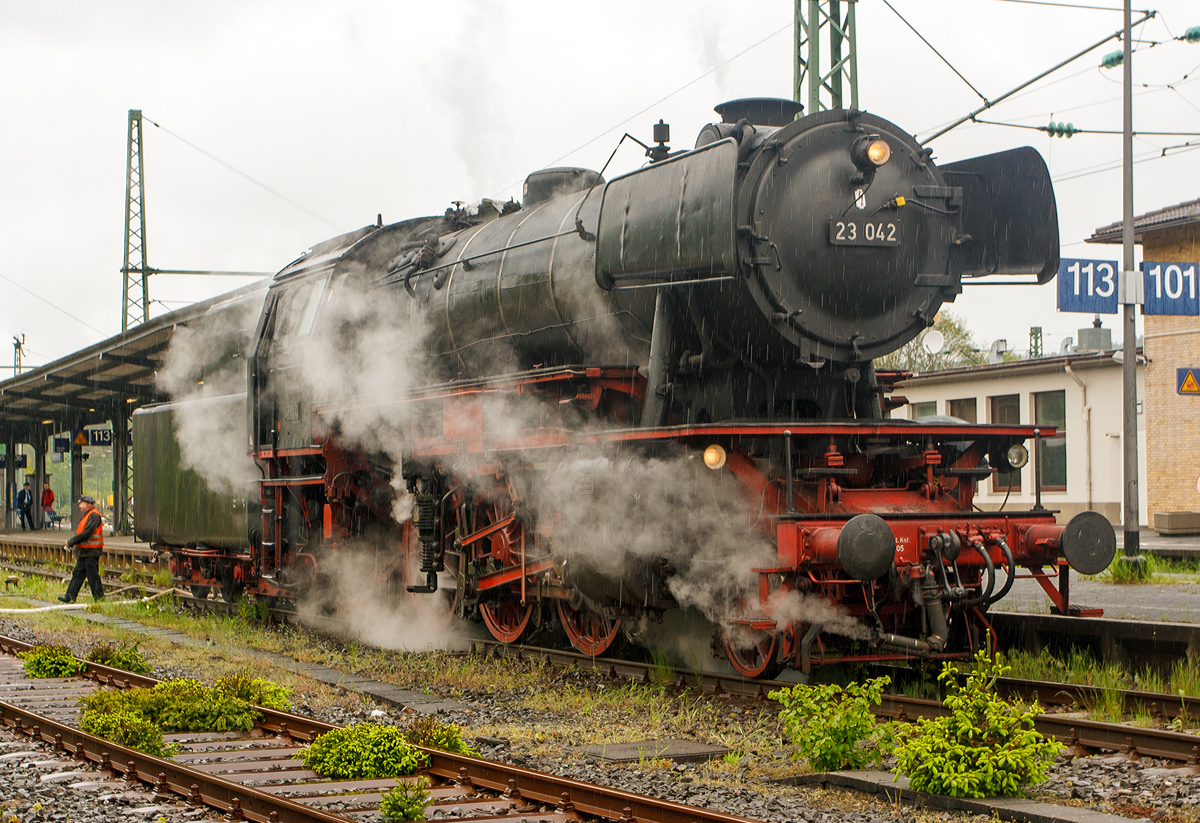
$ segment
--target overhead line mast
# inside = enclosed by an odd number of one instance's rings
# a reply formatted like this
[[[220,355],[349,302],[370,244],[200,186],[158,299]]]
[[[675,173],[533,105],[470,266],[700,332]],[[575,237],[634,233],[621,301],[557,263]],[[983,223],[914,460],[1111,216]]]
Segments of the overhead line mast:
[[[848,91],[850,109],[859,109],[857,76],[856,11],[857,0],[795,0],[794,100],[806,106],[806,115],[820,111],[846,108],[846,95]],[[828,57],[822,53],[822,32],[827,33]]]
[[[149,318],[148,275],[145,216],[142,135],[142,110],[128,110],[127,152],[127,175],[122,300],[122,317],[121,330],[123,334],[131,326],[145,323]]]

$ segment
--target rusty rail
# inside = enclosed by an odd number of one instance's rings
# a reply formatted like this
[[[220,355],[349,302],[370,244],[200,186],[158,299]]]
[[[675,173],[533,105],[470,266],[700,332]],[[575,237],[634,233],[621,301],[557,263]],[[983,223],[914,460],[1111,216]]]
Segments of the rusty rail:
[[[0,701],[0,721],[55,745],[59,749],[102,765],[112,773],[154,784],[158,793],[169,791],[206,804],[253,821],[280,821],[284,823],[343,822],[347,819],[249,786],[227,782],[206,772],[132,750]],[[422,748],[429,760],[428,773],[475,787],[513,795],[564,811],[634,823],[757,823],[745,818],[555,776],[492,761]],[[286,712],[256,707],[263,716],[262,729],[308,742],[337,726]],[[153,686],[160,680],[85,661],[83,676],[114,687]],[[12,654],[32,648],[31,644],[0,636],[0,653]]]

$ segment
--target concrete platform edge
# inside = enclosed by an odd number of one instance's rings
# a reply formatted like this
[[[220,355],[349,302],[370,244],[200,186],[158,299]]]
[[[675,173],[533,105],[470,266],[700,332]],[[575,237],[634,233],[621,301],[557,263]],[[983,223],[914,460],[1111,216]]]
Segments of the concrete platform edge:
[[[1017,823],[1129,823],[1130,818],[1099,812],[1086,808],[1044,803],[1023,798],[1000,797],[976,799],[972,798],[955,798],[908,789],[908,779],[877,770],[830,772],[778,779],[771,782],[788,785],[814,785],[839,787],[876,795],[882,795],[890,802],[945,811],[955,811],[983,815]]]

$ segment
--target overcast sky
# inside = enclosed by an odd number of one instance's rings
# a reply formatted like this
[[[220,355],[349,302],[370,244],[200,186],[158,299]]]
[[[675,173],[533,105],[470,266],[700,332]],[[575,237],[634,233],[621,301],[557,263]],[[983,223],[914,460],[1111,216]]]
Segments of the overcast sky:
[[[370,222],[441,213],[453,200],[518,197],[526,173],[554,164],[600,168],[626,129],[649,143],[652,122],[669,122],[675,148],[689,147],[719,101],[746,96],[791,96],[793,0],[701,0],[691,3],[410,1],[52,2],[0,0],[0,248],[0,364],[11,365],[11,335],[26,335],[27,364],[39,365],[120,331],[127,111],[139,107],[148,119],[144,141],[148,263],[159,268],[277,271],[314,243]],[[1119,12],[1055,8],[1000,0],[891,0],[895,7],[984,95],[992,98],[1122,26]],[[1047,159],[1056,183],[1064,255],[1120,259],[1120,248],[1081,245],[1095,228],[1121,219],[1120,137],[1084,134],[1066,141],[1023,129],[971,124],[931,143],[940,162],[1031,144]],[[979,98],[880,0],[858,3],[860,105],[920,136],[979,105]],[[1159,0],[1159,17],[1135,31],[1135,124],[1145,131],[1200,132],[1200,46],[1170,40],[1200,22],[1196,0]],[[1034,126],[1058,119],[1089,130],[1121,128],[1120,70],[1099,70],[1100,58],[1120,45],[1113,41],[1027,92],[988,111],[987,119]],[[1053,287],[968,288],[950,309],[962,315],[982,342],[1004,336],[1013,349],[1026,349],[1030,325],[1043,325],[1049,352],[1091,317],[1056,313]],[[1183,150],[1136,165],[1135,206],[1139,213],[1200,197],[1200,153]],[[246,279],[158,276],[150,280],[154,314],[243,285]],[[1200,138],[1137,137],[1134,155],[1157,158],[1162,149]],[[641,151],[623,146],[607,176],[641,165]],[[189,146],[188,142],[303,207],[290,204]],[[1114,7],[1118,0],[1062,0]]]

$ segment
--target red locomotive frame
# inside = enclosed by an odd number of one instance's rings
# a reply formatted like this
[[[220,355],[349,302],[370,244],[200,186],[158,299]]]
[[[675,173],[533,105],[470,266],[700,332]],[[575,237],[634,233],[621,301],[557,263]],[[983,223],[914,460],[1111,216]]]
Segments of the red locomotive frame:
[[[758,592],[743,597],[718,630],[714,648],[746,676],[765,676],[785,666],[802,670],[832,662],[961,657],[982,646],[990,629],[985,611],[1000,569],[1012,577],[1031,576],[1043,586],[1059,613],[1097,615],[1070,604],[1067,561],[1061,559],[1061,528],[1048,510],[995,513],[974,510],[975,483],[990,471],[979,468],[990,442],[1019,442],[1035,435],[1032,426],[924,425],[903,421],[691,425],[652,429],[620,428],[587,431],[555,425],[554,410],[568,403],[617,426],[644,390],[645,380],[632,368],[560,368],[438,387],[390,402],[442,407],[442,431],[413,435],[411,462],[443,472],[448,486],[431,517],[443,555],[443,577],[454,577],[455,588],[442,588],[449,606],[461,616],[476,614],[498,640],[515,643],[527,629],[536,606],[553,606],[572,646],[588,654],[603,654],[619,639],[621,619],[633,616],[592,608],[573,590],[551,541],[552,525],[529,522],[512,481],[531,457],[600,444],[633,450],[668,445],[698,453],[716,443],[725,451],[724,467],[763,511],[756,528],[777,547],[775,565],[758,569]],[[232,579],[268,598],[289,598],[319,581],[321,556],[373,523],[390,524],[390,507],[378,490],[386,483],[367,455],[345,450],[331,434],[305,449],[261,450],[254,456],[269,475],[262,481],[262,540],[232,559]],[[867,583],[849,576],[838,556],[839,535],[851,520],[864,512],[883,517],[895,538],[893,569],[886,578]],[[832,603],[873,631],[873,642],[831,646],[819,626],[772,615],[773,598],[793,590]],[[541,424],[514,435],[492,436],[485,429],[480,399],[490,394],[525,395],[550,411]],[[411,519],[391,528],[397,548],[388,567],[398,587],[413,587],[421,554],[418,523]],[[821,455],[790,467],[783,479],[746,452],[770,442],[786,441],[789,458],[796,443]],[[282,548],[279,536],[287,507],[300,505],[299,515],[320,532],[319,552],[305,546]],[[864,456],[842,451],[846,445],[868,441],[878,448],[906,449],[875,482],[863,484]],[[887,599],[887,586],[926,591],[952,574],[959,605],[919,603],[920,597]],[[199,572],[203,549],[177,551],[171,564],[195,585],[222,585]],[[303,487],[319,485],[326,502],[320,511],[306,511]],[[972,442],[951,465],[941,462],[946,441]],[[935,636],[947,617],[961,637],[954,647]],[[940,541],[962,547],[955,560],[929,550]],[[333,409],[316,408],[314,421]],[[922,631],[901,630],[921,623]]]

